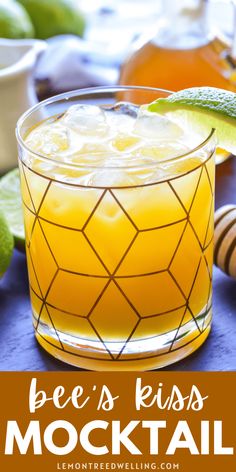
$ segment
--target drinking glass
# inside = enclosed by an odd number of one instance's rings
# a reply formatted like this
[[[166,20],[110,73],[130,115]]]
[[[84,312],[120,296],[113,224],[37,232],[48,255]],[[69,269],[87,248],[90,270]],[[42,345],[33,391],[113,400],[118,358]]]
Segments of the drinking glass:
[[[67,93],[45,100],[25,113],[18,122],[17,133],[26,239],[26,249],[34,328],[37,340],[45,350],[60,360],[79,367],[94,370],[145,370],[159,368],[182,359],[197,349],[205,340],[210,330],[212,315],[212,282],[215,149],[215,135],[214,130],[197,146],[180,156],[174,152],[172,157],[163,161],[154,160],[141,164],[134,158],[131,164],[124,152],[118,165],[102,165],[91,162],[68,163],[43,156],[31,150],[24,138],[39,122],[55,115],[59,117],[73,104],[93,104],[104,107],[111,107],[118,101],[128,101],[134,104],[149,103],[160,97],[166,97],[170,92],[149,88],[119,86],[87,89]]]

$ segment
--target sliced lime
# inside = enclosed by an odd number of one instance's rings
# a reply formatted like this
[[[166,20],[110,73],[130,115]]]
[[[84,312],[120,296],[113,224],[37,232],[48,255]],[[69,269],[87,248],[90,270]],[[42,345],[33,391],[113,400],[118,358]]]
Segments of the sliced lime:
[[[232,92],[221,89],[210,87],[194,87],[170,94],[167,98],[160,98],[147,106],[149,111],[167,115],[172,119],[185,128],[204,136],[211,131],[212,128],[215,128],[217,132],[218,145],[222,148],[231,153],[236,154],[236,94]]]
[[[25,238],[23,218],[22,205],[20,189],[20,183],[19,170],[15,169],[8,173],[0,179],[0,210],[4,215],[6,219],[11,232],[14,237],[15,243],[16,248],[23,251],[25,246]]]
[[[8,225],[5,217],[1,211],[0,212],[0,278],[1,278],[7,269],[10,263],[13,251],[14,244],[14,240]]]

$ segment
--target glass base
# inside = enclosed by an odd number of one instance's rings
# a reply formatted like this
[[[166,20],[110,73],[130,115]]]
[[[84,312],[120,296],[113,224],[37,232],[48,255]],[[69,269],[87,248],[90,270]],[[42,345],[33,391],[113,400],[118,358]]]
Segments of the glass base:
[[[161,368],[181,360],[197,350],[203,343],[206,339],[210,331],[212,312],[209,310],[201,313],[199,316],[185,324],[177,333],[170,332],[163,335],[150,337],[147,339],[130,340],[125,343],[125,348],[121,349],[121,343],[117,342],[112,342],[104,344],[95,342],[87,339],[81,339],[60,333],[60,339],[56,339],[49,334],[42,326],[38,326],[36,333],[36,337],[39,343],[45,350],[56,358],[71,365],[85,369],[96,371],[143,371]]]

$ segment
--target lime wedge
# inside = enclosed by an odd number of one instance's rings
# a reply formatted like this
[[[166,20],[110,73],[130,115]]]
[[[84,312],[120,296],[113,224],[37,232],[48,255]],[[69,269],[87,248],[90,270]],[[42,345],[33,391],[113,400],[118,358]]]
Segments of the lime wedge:
[[[10,263],[13,251],[14,243],[13,237],[10,231],[9,227],[5,218],[2,212],[0,210],[0,278],[1,278],[7,269]]]
[[[0,179],[0,210],[4,215],[14,239],[16,248],[24,252],[25,242],[25,238],[23,218],[22,207],[21,195],[20,190],[20,183],[19,170],[15,169],[8,173]]]
[[[196,87],[185,89],[171,94],[166,98],[160,98],[146,107],[149,111],[161,114],[165,114],[182,126],[205,137],[207,133],[210,133],[211,129],[215,128],[217,133],[218,145],[222,148],[231,153],[236,154],[236,94],[232,92],[221,89],[210,87]]]

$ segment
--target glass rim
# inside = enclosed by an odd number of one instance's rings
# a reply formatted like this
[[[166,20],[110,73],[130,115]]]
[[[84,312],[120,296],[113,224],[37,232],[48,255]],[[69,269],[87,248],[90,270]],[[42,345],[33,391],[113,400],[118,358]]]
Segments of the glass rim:
[[[30,154],[48,163],[52,163],[58,166],[66,167],[76,169],[90,169],[99,170],[104,169],[108,170],[127,169],[137,169],[157,167],[158,165],[175,162],[175,161],[185,159],[192,154],[201,149],[208,143],[215,134],[215,128],[212,128],[207,137],[196,146],[189,150],[181,154],[179,154],[170,158],[159,161],[154,161],[149,163],[125,165],[120,166],[114,165],[107,165],[107,166],[79,163],[74,163],[62,161],[44,155],[31,149],[26,143],[23,138],[20,131],[25,121],[35,112],[44,106],[46,106],[56,102],[69,100],[72,97],[107,91],[109,92],[123,90],[141,90],[153,92],[162,92],[170,94],[174,93],[166,89],[157,88],[153,87],[125,85],[111,85],[109,86],[101,86],[78,89],[52,96],[36,104],[24,112],[17,121],[15,131],[18,144]],[[104,155],[103,151],[98,153],[94,153],[95,156],[99,156]],[[81,158],[88,154],[85,153],[81,154]],[[130,155],[129,153],[125,152],[121,155]],[[107,153],[107,155],[112,155],[112,151],[111,153]]]

